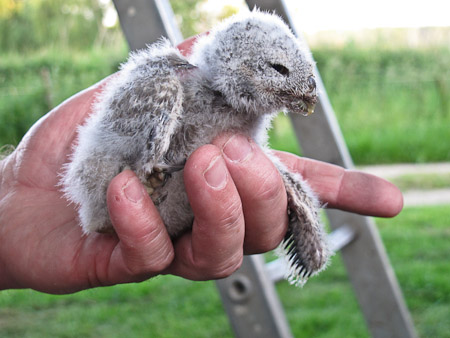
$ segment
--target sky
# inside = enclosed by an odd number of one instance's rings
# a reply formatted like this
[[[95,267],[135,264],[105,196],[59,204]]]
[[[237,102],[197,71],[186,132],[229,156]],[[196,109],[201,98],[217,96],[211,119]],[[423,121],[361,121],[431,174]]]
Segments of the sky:
[[[325,30],[357,30],[367,28],[390,27],[416,27],[439,26],[450,26],[450,0],[324,0],[285,0],[298,22],[300,30],[307,33],[313,33]],[[243,5],[244,0],[208,0],[204,5],[205,9],[212,12],[219,11],[221,7],[227,4],[238,7]],[[113,25],[117,19],[113,6],[110,6],[109,11],[105,17],[104,24],[108,26]],[[110,0],[98,0],[104,3],[110,2]]]
[[[367,28],[390,27],[415,27],[438,26],[450,26],[450,0],[444,0],[331,0],[286,0],[299,22],[299,27],[302,31],[309,32],[315,32],[323,30],[355,30]]]
[[[325,30],[356,30],[366,28],[391,27],[415,27],[438,26],[450,26],[450,0],[328,0],[285,0],[299,22],[301,31],[310,33]],[[244,0],[209,0],[203,5],[207,11],[216,12],[220,11],[221,6],[228,4],[237,7],[242,6]]]

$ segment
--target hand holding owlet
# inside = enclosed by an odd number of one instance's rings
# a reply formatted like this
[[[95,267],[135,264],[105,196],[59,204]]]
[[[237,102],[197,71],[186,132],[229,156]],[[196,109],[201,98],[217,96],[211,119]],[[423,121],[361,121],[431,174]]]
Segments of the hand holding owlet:
[[[80,129],[77,145],[63,175],[62,184],[66,197],[79,206],[79,215],[82,228],[87,233],[94,231],[104,232],[112,230],[106,203],[106,190],[111,179],[126,168],[133,170],[148,189],[149,194],[157,207],[170,235],[174,238],[192,227],[193,215],[184,187],[183,167],[186,160],[195,149],[210,142],[222,132],[240,133],[255,140],[273,161],[284,180],[288,199],[289,228],[282,246],[288,256],[291,268],[291,281],[302,284],[309,277],[325,267],[329,254],[318,214],[319,203],[300,176],[289,172],[267,147],[267,130],[273,117],[282,109],[304,114],[311,113],[317,99],[311,59],[285,24],[276,16],[255,11],[245,16],[236,16],[225,21],[208,35],[200,38],[195,45],[191,57],[185,58],[165,40],[151,46],[145,50],[132,54],[119,73],[106,87],[94,108],[94,112]]]

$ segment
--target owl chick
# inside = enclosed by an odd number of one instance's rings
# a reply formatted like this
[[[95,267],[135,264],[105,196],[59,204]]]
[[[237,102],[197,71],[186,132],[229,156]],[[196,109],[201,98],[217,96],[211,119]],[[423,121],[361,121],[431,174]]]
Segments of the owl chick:
[[[311,58],[283,21],[276,15],[254,11],[225,20],[207,35],[198,39],[190,56],[186,58],[165,39],[140,52],[132,53],[117,75],[108,84],[94,106],[93,113],[78,130],[78,139],[71,158],[64,171],[61,183],[67,199],[77,205],[82,228],[85,233],[113,231],[106,204],[106,191],[111,179],[126,168],[133,170],[147,189],[160,214],[171,237],[175,238],[192,226],[194,216],[185,191],[183,179],[183,166],[190,154],[199,147],[210,142],[217,136],[225,131],[244,134],[255,140],[272,160],[283,178],[287,193],[289,222],[288,231],[281,246],[289,262],[291,283],[302,284],[311,276],[324,268],[329,256],[324,233],[318,216],[319,202],[300,175],[290,172],[272,153],[267,146],[267,131],[274,116],[284,108],[293,113],[309,114],[313,110],[317,97]]]

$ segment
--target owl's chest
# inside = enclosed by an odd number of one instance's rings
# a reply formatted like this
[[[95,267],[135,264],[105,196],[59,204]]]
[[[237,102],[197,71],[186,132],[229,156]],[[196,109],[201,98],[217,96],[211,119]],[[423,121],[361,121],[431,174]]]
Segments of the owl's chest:
[[[197,149],[205,144],[211,143],[221,132],[228,131],[244,133],[252,137],[251,133],[252,129],[232,124],[220,124],[219,119],[209,120],[204,119],[204,123],[199,123],[197,119],[195,123],[180,123],[180,128],[173,136],[168,150],[161,166],[165,168],[159,172],[157,171],[152,175],[157,177],[161,176],[160,182],[153,187],[151,197],[157,208],[171,237],[175,237],[190,227],[194,217],[185,189],[183,172],[185,163],[188,157]],[[155,181],[155,177],[151,177],[150,181]]]
[[[225,105],[208,107],[202,106],[190,105],[185,108],[176,131],[172,136],[169,149],[164,159],[169,163],[176,164],[185,161],[195,150],[203,145],[211,143],[219,135],[225,132],[240,133],[252,138],[257,139],[261,138],[258,134],[266,132],[265,128],[261,127],[263,120],[259,117],[252,117],[237,113]]]

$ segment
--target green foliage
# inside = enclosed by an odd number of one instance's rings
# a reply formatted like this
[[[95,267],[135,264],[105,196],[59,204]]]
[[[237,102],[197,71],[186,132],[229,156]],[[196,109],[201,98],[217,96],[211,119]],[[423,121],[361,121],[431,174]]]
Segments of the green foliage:
[[[127,51],[124,45],[123,48],[111,50],[92,50],[88,52],[67,52],[52,50],[48,50],[23,56],[16,54],[3,54],[0,60],[0,145],[7,144],[16,145],[35,121],[65,99],[78,92],[116,71],[119,64],[125,60]]]
[[[201,2],[198,0],[171,0],[170,3],[177,18],[178,24],[182,33],[184,37],[188,37],[193,36],[200,33],[196,27],[197,23],[203,19],[200,12],[198,10],[198,4]]]
[[[301,154],[301,150],[297,141],[294,129],[288,116],[284,113],[280,113],[273,121],[273,128],[269,130],[269,143],[270,147],[276,149],[285,151],[297,154]]]
[[[63,48],[78,49],[89,48],[104,42],[107,29],[100,24],[106,7],[96,0],[30,0],[24,1],[0,0],[10,5],[0,12],[0,48],[1,52],[12,51],[18,51],[22,52],[45,48]],[[118,27],[109,29],[110,33],[117,31]]]
[[[219,21],[236,13],[239,10],[231,5],[221,6],[219,3],[217,7],[221,10],[214,15],[203,10],[201,5],[208,1],[202,0],[171,0],[170,2],[176,17],[179,26],[183,36],[187,38],[209,30]]]
[[[402,50],[336,49],[322,49],[313,51],[351,154],[357,164],[404,162],[450,161],[450,134],[447,129],[450,124],[450,73],[450,53],[448,49],[430,50],[406,49]],[[37,119],[66,98],[117,70],[118,64],[126,59],[126,48],[123,44],[120,48],[98,49],[74,52],[49,49],[26,54],[2,53],[0,60],[0,144],[17,144],[25,132]],[[275,128],[271,133],[271,145],[275,148],[298,153],[299,151],[288,117],[282,115],[274,122]]]
[[[4,291],[0,293],[0,337],[7,337],[125,337],[232,337],[232,333],[213,282],[193,282],[170,276],[161,276],[142,283],[87,290],[73,295],[59,296],[47,295],[28,290]],[[377,223],[384,242],[418,332],[420,337],[447,338],[450,328],[450,276],[448,272],[448,259],[450,255],[448,221],[450,217],[450,209],[445,206],[405,209],[396,219],[378,219]],[[317,277],[312,278],[302,289],[293,287],[284,282],[277,284],[277,289],[295,337],[369,337],[366,327],[340,256],[332,257],[332,265]]]
[[[447,129],[450,124],[450,51],[448,46],[437,48],[387,48],[380,42],[374,46],[359,47],[355,44],[350,44],[345,47],[327,47],[323,45],[316,47],[313,52],[349,149],[356,164],[406,162],[450,161],[450,134]],[[1,7],[0,16],[0,144],[17,144],[27,129],[42,115],[66,98],[116,70],[117,63],[125,59],[124,41],[119,28],[107,29],[100,24],[106,7],[96,0],[30,0],[26,1],[0,0]],[[172,0],[171,3],[178,18],[184,35],[190,36],[207,29],[217,18],[208,17],[201,9],[202,0]],[[271,135],[270,142],[274,148],[300,153],[288,117],[280,116]],[[236,9],[225,7],[219,16],[227,16]]]
[[[314,55],[347,142],[356,163],[417,162],[440,161],[450,160],[450,134],[448,128],[450,121],[450,49],[398,49],[394,50],[346,48],[341,50],[325,49],[314,51]]]
[[[424,49],[390,49],[358,48],[354,46],[343,48],[316,48],[313,53],[351,154],[356,164],[364,164],[404,162],[450,161],[450,134],[447,129],[450,124],[450,48]],[[271,142],[275,148],[288,150],[285,145],[286,141],[281,141],[274,132]]]

